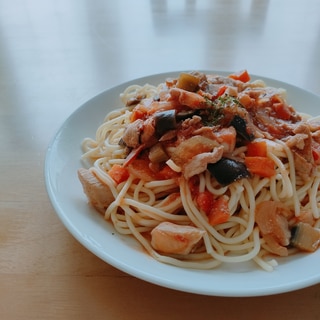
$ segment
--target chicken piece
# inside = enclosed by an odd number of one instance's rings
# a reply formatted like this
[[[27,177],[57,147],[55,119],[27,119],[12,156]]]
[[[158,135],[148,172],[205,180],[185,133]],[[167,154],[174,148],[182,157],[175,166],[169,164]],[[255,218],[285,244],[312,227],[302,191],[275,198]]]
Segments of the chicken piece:
[[[242,81],[236,80],[229,77],[222,76],[218,75],[207,75],[207,77],[209,84],[219,84],[220,86],[223,85],[227,85],[238,89],[238,91],[242,91],[246,86]]]
[[[278,243],[277,239],[271,234],[265,234],[263,237],[265,241],[274,254],[281,256],[288,256],[288,249],[284,246]]]
[[[150,232],[152,237],[151,243],[152,247],[157,251],[169,254],[179,254],[186,255],[190,253],[198,243],[204,235],[205,231],[195,227],[191,226],[187,226],[174,224],[170,222],[162,222]]]
[[[312,132],[312,137],[313,143],[315,143],[320,144],[320,127],[318,131],[316,131]]]
[[[199,154],[207,152],[211,152],[214,148],[219,146],[219,144],[216,140],[209,139],[203,136],[196,135],[192,137],[181,142],[174,150],[171,155],[172,160],[179,166],[182,166],[195,156]]]
[[[312,149],[312,137],[310,129],[308,125],[304,123],[297,125],[293,132],[296,136],[291,137],[287,143],[287,145],[289,141],[289,146],[293,151],[296,170],[297,174],[305,181],[309,180],[310,176],[312,175],[315,168],[314,165],[314,161]],[[297,143],[292,147],[292,140]],[[300,139],[303,142],[299,142]]]
[[[136,94],[136,95],[130,98],[126,101],[126,106],[129,107],[134,106],[138,104],[144,99],[146,98],[146,95],[144,94]]]
[[[218,128],[220,129],[215,131],[213,127],[205,126],[201,127],[201,128],[194,130],[193,134],[196,135],[200,135],[209,139],[217,141],[220,144],[224,147],[224,153],[232,153],[235,149],[237,133],[235,128],[232,126],[225,128]]]
[[[206,107],[206,102],[205,98],[198,94],[194,92],[192,92],[177,88],[173,88],[171,89],[170,90],[171,100],[179,102],[180,104],[188,107],[194,109],[202,109]]]
[[[103,215],[105,211],[114,199],[113,195],[109,187],[101,182],[90,170],[82,168],[78,169],[78,176],[81,183],[83,187],[84,192],[86,195],[90,204],[99,212]]]
[[[313,174],[315,168],[312,163],[308,162],[300,153],[294,151],[293,153],[294,157],[295,167],[297,173],[304,181],[308,181]]]
[[[291,235],[288,222],[290,218],[292,218],[293,214],[290,210],[284,207],[280,202],[272,201],[265,201],[257,205],[255,215],[255,220],[258,226],[263,237],[270,248],[275,254],[282,256],[287,256],[288,252],[286,246],[288,246],[290,242]]]
[[[143,123],[143,125],[141,131],[140,140],[141,144],[145,145],[145,147],[149,147],[157,143],[158,141],[157,137],[156,136],[156,132],[154,124],[154,119],[152,118],[147,118]]]
[[[296,145],[297,152],[307,160],[305,161],[311,162],[311,164],[313,160],[312,151],[312,137],[310,129],[308,125],[306,124],[299,124],[292,132],[296,135],[300,135],[305,137],[304,142],[300,147]]]
[[[222,128],[218,131],[214,132],[215,137],[220,144],[224,147],[224,153],[231,153],[234,151],[236,144],[236,140],[237,134],[236,129],[232,126],[231,126],[227,128]]]
[[[289,136],[286,140],[286,144],[290,149],[295,148],[301,150],[303,150],[305,146],[305,139],[309,138],[308,137],[308,135],[300,133],[298,134],[293,135],[295,136]]]
[[[320,118],[318,115],[317,117],[308,119],[307,121],[307,125],[309,126],[311,132],[314,133],[319,133],[320,129]]]
[[[129,124],[125,130],[122,140],[125,144],[125,145],[129,147],[134,148],[138,147],[140,144],[140,135],[143,128],[144,122],[143,120],[139,119],[138,119],[133,122]]]
[[[204,172],[207,168],[208,163],[215,163],[221,159],[224,151],[224,146],[220,146],[215,148],[212,152],[207,152],[196,155],[188,162],[184,165],[182,170],[185,177],[187,179],[197,174]]]

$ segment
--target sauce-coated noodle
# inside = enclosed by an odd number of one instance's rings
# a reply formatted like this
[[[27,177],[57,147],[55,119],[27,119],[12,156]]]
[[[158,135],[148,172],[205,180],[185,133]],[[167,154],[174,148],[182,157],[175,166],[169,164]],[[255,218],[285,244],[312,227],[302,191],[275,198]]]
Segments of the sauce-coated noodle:
[[[168,158],[160,164],[151,164],[146,155],[150,148],[146,146],[143,151],[134,156],[133,160],[128,161],[128,154],[137,148],[127,146],[122,140],[130,123],[144,110],[143,121],[161,111],[168,109],[169,103],[173,104],[176,110],[181,111],[181,106],[174,102],[174,95],[183,95],[180,91],[169,91],[176,86],[175,80],[157,86],[132,86],[126,89],[120,97],[124,105],[130,100],[141,97],[133,106],[119,108],[109,113],[97,130],[95,139],[85,138],[82,143],[84,153],[82,157],[89,169],[100,181],[109,188],[114,200],[105,210],[104,217],[112,222],[117,232],[134,236],[151,256],[162,262],[182,267],[205,269],[215,268],[222,263],[234,263],[252,261],[267,271],[272,271],[277,264],[274,259],[267,258],[272,250],[267,240],[263,237],[255,220],[256,206],[266,201],[281,202],[293,214],[288,220],[289,229],[293,221],[297,220],[302,212],[311,212],[314,226],[319,226],[319,202],[320,166],[313,164],[312,176],[308,179],[301,177],[297,168],[293,147],[288,146],[287,137],[271,136],[269,131],[256,124],[255,141],[265,141],[267,146],[267,158],[273,160],[275,173],[267,178],[254,173],[226,185],[220,184],[208,170],[195,174],[191,178],[184,176],[184,166],[175,155],[177,134],[163,142],[170,141],[165,147]],[[186,255],[165,253],[156,251],[151,244],[151,232],[156,226],[165,221],[180,225],[191,225],[205,232],[200,243]],[[195,194],[210,192],[215,200],[227,194],[229,219],[213,225],[196,198]],[[227,90],[222,97],[226,98],[229,94],[242,103],[246,101],[247,95],[253,99],[247,91],[259,92],[265,90],[267,96],[270,91],[261,81],[244,84],[237,80],[231,83],[224,79],[217,87],[227,86]],[[237,160],[246,158],[247,143],[234,146],[233,151],[223,155]],[[127,168],[128,177],[118,184],[109,172],[114,165]],[[140,158],[149,166],[146,172],[133,164]],[[169,168],[171,176],[159,176],[157,171],[164,167]],[[197,120],[202,113],[197,111],[192,114],[193,119]],[[185,119],[183,125],[174,130],[187,130]],[[193,130],[200,133],[202,126],[197,124]],[[245,108],[240,103],[235,107],[242,112]],[[300,120],[290,125],[299,126]],[[152,177],[146,180],[144,174]],[[282,91],[276,95],[284,96]],[[218,128],[215,123],[212,128]],[[231,107],[223,105],[225,109]],[[179,100],[180,105],[185,104]]]

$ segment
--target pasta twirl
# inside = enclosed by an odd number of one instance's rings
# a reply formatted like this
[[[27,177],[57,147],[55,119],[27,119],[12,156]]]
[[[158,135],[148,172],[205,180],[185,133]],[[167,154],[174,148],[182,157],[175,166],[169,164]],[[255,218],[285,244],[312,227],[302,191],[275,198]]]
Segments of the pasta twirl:
[[[83,153],[82,159],[89,169],[79,169],[79,177],[90,202],[108,220],[112,222],[117,232],[135,237],[150,255],[162,262],[188,268],[211,269],[223,263],[234,263],[252,261],[269,272],[277,265],[274,256],[287,256],[300,250],[315,251],[320,241],[319,229],[320,142],[320,123],[315,119],[302,117],[286,102],[284,89],[270,88],[261,81],[251,81],[246,71],[226,77],[195,72],[182,73],[175,79],[167,79],[159,85],[130,86],[120,96],[123,106],[109,113],[97,130],[95,138],[85,138],[82,143]],[[303,231],[306,224],[312,227],[312,244],[305,244],[296,239]]]

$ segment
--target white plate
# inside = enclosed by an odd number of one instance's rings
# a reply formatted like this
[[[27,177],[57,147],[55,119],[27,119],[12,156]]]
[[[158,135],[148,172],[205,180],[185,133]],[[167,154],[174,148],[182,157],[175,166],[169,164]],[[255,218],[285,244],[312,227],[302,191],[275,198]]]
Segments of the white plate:
[[[149,256],[133,238],[117,234],[111,224],[107,222],[91,208],[87,205],[87,201],[77,177],[77,169],[82,165],[80,161],[81,152],[80,143],[85,136],[94,137],[97,128],[109,111],[120,105],[119,94],[130,84],[159,84],[169,77],[177,77],[180,72],[171,72],[137,79],[120,85],[101,93],[83,105],[66,120],[55,136],[47,151],[45,166],[45,175],[47,190],[52,203],[58,215],[66,227],[77,240],[89,250],[106,262],[123,271],[136,277],[155,284],[182,291],[206,295],[225,296],[253,296],[266,295],[291,291],[312,285],[320,282],[320,250],[312,254],[301,254],[288,258],[278,258],[279,266],[271,273],[261,270],[254,264],[249,263],[238,265],[225,264],[216,269],[206,271],[180,268],[158,262]],[[270,79],[256,76],[252,79],[258,78],[264,80],[269,86],[280,87],[287,89],[289,103],[293,104],[297,110],[315,115],[320,104],[320,97],[288,84]],[[216,72],[224,75],[224,72]]]

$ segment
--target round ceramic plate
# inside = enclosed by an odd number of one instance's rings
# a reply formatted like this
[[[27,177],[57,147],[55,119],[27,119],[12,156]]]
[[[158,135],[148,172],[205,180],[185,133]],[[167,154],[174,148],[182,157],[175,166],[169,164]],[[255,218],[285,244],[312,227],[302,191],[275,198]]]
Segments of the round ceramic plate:
[[[131,275],[152,283],[177,290],[199,294],[221,296],[256,296],[267,295],[291,291],[312,285],[320,282],[320,250],[312,254],[300,254],[287,258],[277,258],[279,264],[272,273],[261,270],[255,263],[231,264],[224,264],[216,269],[203,271],[204,270],[185,269],[161,263],[155,260],[144,251],[138,242],[129,236],[123,236],[116,233],[111,223],[104,220],[102,216],[89,206],[77,176],[77,169],[82,166],[80,159],[82,153],[80,145],[84,137],[94,137],[97,128],[102,122],[106,114],[114,108],[121,106],[119,95],[128,86],[132,84],[157,84],[164,82],[166,78],[178,76],[180,72],[171,72],[144,77],[120,85],[105,91],[95,97],[80,107],[66,120],[53,139],[47,151],[45,166],[45,177],[48,194],[55,210],[65,226],[77,240],[89,250],[106,262]],[[287,89],[288,101],[299,111],[317,115],[320,102],[320,97],[304,90],[282,82],[252,75],[252,79],[263,79],[268,86]],[[215,72],[225,76],[226,72]],[[209,71],[205,73],[214,73]]]

